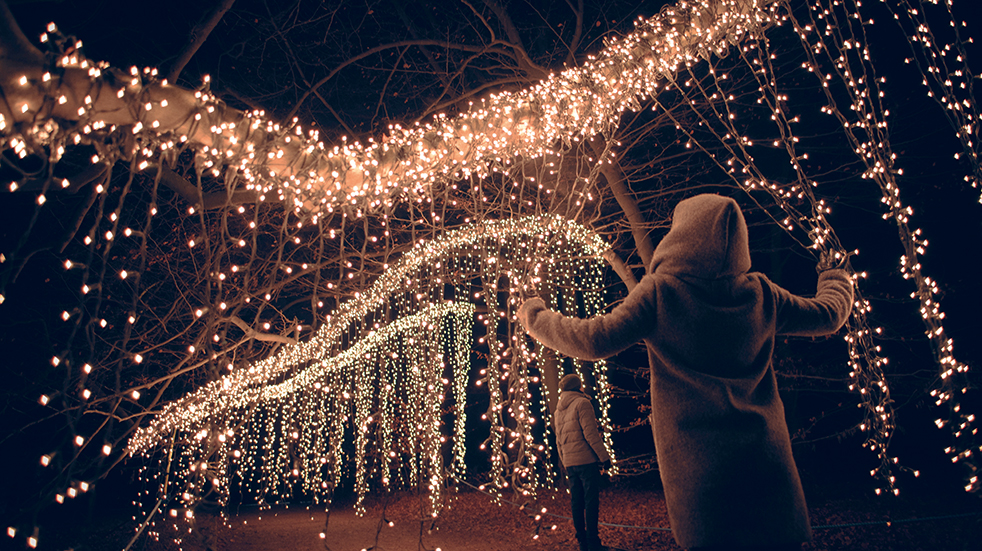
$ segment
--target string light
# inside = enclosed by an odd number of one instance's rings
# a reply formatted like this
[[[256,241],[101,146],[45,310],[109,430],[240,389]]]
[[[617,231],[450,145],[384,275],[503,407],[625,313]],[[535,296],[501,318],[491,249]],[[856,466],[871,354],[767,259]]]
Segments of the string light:
[[[191,487],[206,469],[210,483],[227,497],[230,473],[238,473],[244,491],[253,491],[261,501],[289,496],[296,485],[317,500],[328,500],[345,463],[355,464],[356,508],[370,488],[370,472],[382,486],[423,484],[429,488],[433,515],[439,512],[443,476],[443,445],[450,437],[451,474],[464,477],[466,402],[474,321],[484,318],[472,303],[447,299],[446,285],[454,286],[452,296],[480,302],[500,323],[487,325],[483,341],[492,353],[483,372],[492,401],[487,415],[494,420],[484,449],[491,455],[493,488],[515,487],[530,495],[542,484],[551,485],[555,477],[547,447],[536,444],[546,437],[550,420],[545,386],[538,420],[531,411],[532,387],[540,382],[521,335],[509,331],[510,341],[524,351],[518,358],[494,352],[509,344],[498,340],[501,327],[515,329],[514,312],[527,282],[539,280],[544,296],[571,309],[579,297],[589,314],[602,311],[602,256],[608,247],[596,234],[568,220],[552,215],[476,223],[419,243],[396,262],[365,292],[338,307],[318,333],[307,341],[283,348],[277,355],[234,371],[165,406],[159,415],[135,433],[127,445],[128,455],[150,454],[168,442],[178,446],[178,457],[161,456],[159,468],[169,474],[161,494],[185,495],[183,507],[190,507],[201,496],[178,488]],[[593,366],[607,445],[610,449],[609,389],[604,362]],[[452,433],[444,435],[440,406],[453,397],[456,404]],[[496,292],[470,293],[473,273]],[[510,469],[502,457],[518,457]],[[400,315],[394,322],[380,323],[388,315]],[[350,457],[343,443],[352,442],[354,451]],[[579,372],[586,373],[583,363],[573,362]],[[492,381],[510,381],[507,388]],[[499,304],[498,290],[507,297]]]
[[[877,77],[862,37],[866,35],[861,26],[872,24],[872,18],[863,15],[861,2],[814,1],[800,18],[789,9],[776,21],[779,28],[789,21],[807,57],[800,67],[820,82],[825,103],[819,111],[835,118],[864,169],[860,178],[878,185],[889,211],[882,218],[896,222],[906,254],[900,260],[901,275],[917,285],[911,297],[919,300],[921,313],[939,370],[938,387],[930,391],[939,406],[966,392],[968,366],[954,359],[952,342],[943,333],[937,283],[922,273],[917,257],[924,254],[928,244],[920,229],[908,227],[914,209],[901,203],[897,179],[904,171],[896,165],[896,155],[891,151],[887,119],[890,112],[882,106],[884,78]],[[733,98],[720,87],[725,75],[718,76],[705,88],[690,70],[690,80],[671,79],[686,105],[696,105],[699,100],[709,105],[708,116],[696,109],[700,127],[711,130],[716,148],[721,145],[731,158],[724,160],[714,154],[680,121],[675,122],[693,144],[707,152],[733,180],[749,192],[766,192],[787,216],[774,220],[790,234],[802,229],[808,236],[801,245],[814,250],[831,250],[841,257],[845,253],[826,217],[831,209],[813,194],[818,183],[810,180],[802,163],[809,155],[797,150],[799,139],[793,126],[800,118],[787,115],[783,103],[789,98],[778,90],[778,73],[766,40],[741,47],[739,59],[752,69],[761,93],[757,103],[769,109],[783,139],[773,145],[783,145],[795,172],[795,180],[785,185],[766,178],[749,151],[755,141],[741,133],[733,121],[735,108],[728,103]],[[871,328],[867,319],[872,306],[857,289],[856,301],[845,339],[849,349],[850,389],[858,392],[865,419],[859,426],[867,438],[864,444],[880,458],[880,466],[872,472],[890,494],[897,494],[892,468],[899,462],[888,451],[896,427],[891,396],[883,368],[889,363],[874,340],[881,330]],[[972,459],[976,430],[973,419],[956,402],[950,406],[948,416],[958,420],[953,433],[962,444],[948,449],[953,461]],[[859,284],[866,274],[854,274],[854,280]],[[849,109],[839,108],[844,94]],[[805,209],[797,208],[794,203],[804,203]],[[915,16],[917,10],[905,3]],[[939,428],[948,423],[938,419]],[[974,491],[974,482],[965,488]]]
[[[407,128],[392,124],[386,137],[366,143],[346,141],[331,147],[318,140],[318,131],[304,129],[298,124],[282,125],[267,118],[262,111],[241,112],[228,108],[206,89],[185,91],[154,79],[155,71],[140,73],[132,68],[133,79],[124,86],[101,80],[105,67],[93,73],[92,64],[76,51],[59,59],[56,70],[24,75],[14,90],[3,89],[10,102],[24,101],[24,112],[9,114],[16,123],[46,118],[45,126],[34,124],[30,142],[54,147],[81,134],[76,129],[95,126],[128,127],[134,134],[147,135],[149,143],[166,143],[175,138],[194,146],[206,167],[235,167],[249,189],[264,197],[281,197],[291,209],[329,212],[341,206],[381,207],[401,198],[423,195],[432,186],[450,179],[488,176],[496,159],[543,156],[554,143],[580,140],[615,127],[623,110],[640,108],[639,100],[657,93],[659,80],[699,58],[722,54],[727,48],[771,22],[774,0],[682,1],[653,17],[636,21],[636,31],[622,38],[608,40],[603,50],[580,67],[566,69],[525,90],[495,94],[472,105],[469,111],[455,117],[437,115],[432,121]],[[54,131],[58,123],[42,110],[44,97],[89,98],[65,128]],[[89,90],[103,87],[117,91],[112,94],[90,94]],[[108,161],[94,155],[93,163]]]
[[[296,123],[281,125],[259,111],[244,113],[227,108],[206,87],[186,92],[154,78],[157,70],[132,68],[131,79],[117,86],[102,78],[109,65],[89,62],[77,49],[57,58],[55,67],[34,69],[1,84],[11,109],[0,114],[0,134],[19,158],[42,153],[56,163],[67,146],[90,142],[94,129],[131,132],[149,146],[131,153],[100,149],[92,163],[129,159],[141,171],[176,143],[189,145],[216,176],[227,169],[238,174],[262,200],[275,198],[297,212],[316,213],[386,208],[400,201],[422,200],[435,187],[457,179],[478,179],[500,172],[501,159],[551,155],[553,144],[577,142],[615,129],[623,112],[669,88],[685,95],[700,85],[675,76],[732,48],[760,74],[761,100],[779,127],[798,182],[780,186],[760,172],[747,151],[754,141],[733,126],[737,113],[728,108],[714,114],[727,129],[714,137],[733,157],[717,161],[749,193],[766,192],[787,216],[774,220],[789,232],[806,231],[806,248],[843,251],[825,216],[830,208],[814,196],[792,126],[799,119],[786,117],[781,106],[789,99],[773,85],[772,53],[756,59],[751,51],[767,52],[764,28],[785,26],[798,34],[808,59],[802,67],[827,89],[842,83],[850,99],[849,109],[841,108],[832,94],[821,112],[839,119],[865,169],[863,177],[880,187],[888,218],[898,224],[906,254],[901,259],[901,274],[912,282],[939,370],[938,385],[930,393],[949,414],[936,425],[950,428],[959,444],[946,449],[953,461],[973,464],[981,448],[973,448],[974,415],[960,408],[968,367],[953,358],[953,344],[943,330],[937,282],[923,274],[919,259],[929,245],[919,229],[908,228],[914,210],[900,202],[895,155],[888,149],[887,116],[877,78],[857,78],[871,66],[861,25],[873,23],[860,3],[819,0],[808,5],[807,22],[794,17],[785,1],[681,1],[649,19],[639,20],[633,33],[606,43],[603,50],[579,67],[556,74],[524,91],[491,95],[456,117],[443,116],[406,128],[394,124],[381,139],[328,146]],[[523,336],[504,329],[508,336],[499,341],[500,324],[513,325],[513,310],[534,259],[567,258],[571,251],[549,242],[568,222],[540,220],[541,225],[524,233],[505,220],[462,231],[459,244],[431,250],[440,240],[418,244],[395,270],[387,270],[371,289],[338,308],[314,338],[206,386],[177,403],[212,399],[231,389],[280,388],[283,403],[296,404],[297,396],[310,394],[306,373],[323,358],[342,357],[342,344],[376,342],[362,337],[366,330],[382,333],[389,319],[403,320],[451,300],[472,296],[471,289],[454,278],[448,266],[481,277],[488,313],[476,314],[490,355],[480,383],[493,397],[486,417],[495,428],[483,446],[492,459],[491,486],[529,492],[551,480],[550,461],[528,451],[548,428],[548,389],[541,387],[540,418],[536,421],[527,402],[534,379],[530,370],[545,360],[528,351]],[[888,445],[895,426],[882,358],[867,319],[870,303],[859,295],[846,337],[852,380],[864,410],[867,444],[883,463],[872,472],[895,494]],[[936,64],[952,50],[941,46],[919,11],[903,0],[894,17],[916,24],[915,42],[923,50],[919,62],[929,92],[947,111],[975,174],[964,178],[974,187],[979,183],[977,102],[957,91],[973,78],[961,51],[953,64]],[[537,264],[547,273],[542,292],[556,309],[572,308],[564,293],[583,293],[588,316],[603,310],[599,275],[598,259],[604,244],[592,245],[586,232],[568,242],[592,258]],[[255,458],[266,451],[258,440],[211,429],[199,441],[241,442],[230,458]],[[180,452],[183,469],[227,475],[228,463],[201,468],[202,447],[188,446]],[[604,363],[590,369],[571,361],[576,372],[596,374],[603,423],[609,428]],[[130,443],[131,454],[160,445],[162,436],[144,427]],[[281,433],[271,415],[252,430],[291,442],[292,433]],[[89,247],[104,238],[106,250],[118,231],[115,217],[110,231],[85,237]],[[511,473],[504,473],[506,454],[517,448],[523,458]],[[491,304],[501,276],[507,280],[506,304]],[[424,258],[457,259],[427,274]],[[358,427],[379,424],[375,416],[348,419]],[[268,471],[269,478],[286,488],[290,479]],[[706,148],[692,134],[686,147]],[[289,458],[276,456],[268,464],[284,466]],[[139,271],[124,270],[120,278],[139,278]],[[185,424],[190,434],[205,418]],[[977,490],[977,477],[970,478],[966,491]],[[102,284],[83,282],[83,294]],[[183,427],[169,411],[160,417]],[[521,382],[502,390],[500,380]],[[285,383],[270,383],[300,370]],[[452,380],[455,395],[461,395],[459,380]],[[453,288],[448,299],[443,288],[437,280]],[[801,202],[808,206],[805,213],[792,206]],[[717,86],[728,75],[714,75]],[[395,431],[382,436],[396,442]],[[37,209],[47,204],[40,193]],[[92,94],[106,88],[114,94]]]

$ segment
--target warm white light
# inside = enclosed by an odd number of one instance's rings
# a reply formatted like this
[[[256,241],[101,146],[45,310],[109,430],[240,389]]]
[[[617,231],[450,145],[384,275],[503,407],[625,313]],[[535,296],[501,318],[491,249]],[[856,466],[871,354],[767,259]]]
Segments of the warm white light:
[[[463,476],[464,415],[457,415],[449,439],[441,430],[440,404],[451,396],[466,397],[474,305],[466,302],[432,302],[428,299],[437,288],[442,293],[448,274],[490,270],[486,278],[511,277],[524,265],[528,243],[537,241],[549,285],[589,289],[583,298],[589,312],[603,309],[601,269],[606,244],[590,231],[561,217],[545,216],[476,223],[420,243],[394,263],[370,287],[338,307],[310,340],[281,348],[277,355],[243,369],[238,369],[175,402],[164,406],[163,413],[135,433],[126,447],[130,454],[146,452],[177,433],[194,437],[181,439],[203,447],[181,457],[201,455],[210,441],[235,450],[222,456],[235,459],[242,477],[275,492],[280,482],[297,478],[315,495],[336,484],[323,478],[321,441],[339,441],[347,424],[356,427],[355,478],[359,502],[367,490],[369,474],[362,458],[369,444],[415,448],[430,459],[414,468],[429,471],[416,474],[438,481],[431,485],[431,503],[436,511],[444,468],[439,450],[444,442],[453,442],[451,471]],[[258,454],[281,438],[301,446],[301,455],[311,454],[311,465],[302,468],[290,463],[264,466],[262,473],[251,473]],[[406,314],[386,324],[375,323],[361,339],[342,347],[350,328],[371,319],[388,304]],[[420,429],[414,434],[392,433],[394,411],[373,404],[380,399],[383,404],[404,395],[390,407],[407,400],[415,405],[397,415]],[[535,421],[521,406],[497,419],[502,423],[512,415],[518,423],[511,438],[530,439]],[[265,419],[278,418],[284,432],[269,434],[272,441],[263,446],[244,445]],[[602,364],[597,364],[598,396],[601,402],[601,421],[609,432],[609,396]],[[241,427],[235,434],[209,440],[210,420],[219,418],[224,425]],[[388,465],[397,465],[398,453],[386,453],[378,475],[386,486],[398,473],[387,474]],[[490,453],[515,443],[500,431],[493,431]],[[528,445],[523,462],[550,464],[538,455],[550,451]],[[368,428],[377,424],[386,436],[379,443],[369,438]],[[500,250],[494,263],[474,252]],[[326,417],[326,423],[298,422],[302,419]],[[297,373],[277,384],[270,383],[289,371]],[[493,387],[492,403],[506,399]],[[509,369],[528,369],[524,359]],[[455,376],[444,378],[444,368],[451,368]],[[521,382],[528,385],[533,377],[519,376]],[[499,471],[504,467],[496,458],[492,463]],[[228,484],[223,475],[215,483]],[[548,483],[554,473],[537,483]],[[494,377],[501,376],[496,364]],[[227,472],[223,466],[213,472]]]

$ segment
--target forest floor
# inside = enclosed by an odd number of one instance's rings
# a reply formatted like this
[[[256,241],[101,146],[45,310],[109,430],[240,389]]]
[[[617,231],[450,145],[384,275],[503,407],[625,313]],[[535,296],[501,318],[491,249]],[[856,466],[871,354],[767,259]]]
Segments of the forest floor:
[[[337,504],[329,517],[321,507],[281,506],[261,511],[252,506],[230,511],[227,523],[213,522],[210,530],[207,519],[199,518],[199,529],[189,533],[187,525],[166,524],[158,539],[142,535],[131,548],[144,551],[221,551],[362,551],[553,551],[578,549],[568,516],[569,500],[565,491],[547,492],[523,505],[505,494],[497,504],[491,496],[463,485],[460,491],[444,496],[445,509],[436,520],[427,515],[429,497],[406,492],[368,498],[364,516],[356,515],[352,506]],[[895,550],[966,551],[982,549],[982,500],[972,495],[888,497],[860,496],[841,485],[834,489],[821,486],[807,489],[815,539],[803,547],[805,551],[842,550],[891,551]],[[663,494],[659,488],[632,480],[619,480],[604,489],[601,496],[601,535],[605,544],[616,549],[679,551],[670,531]],[[78,551],[123,549],[133,536],[135,520],[119,521],[107,516],[74,528],[74,544],[59,544],[57,535],[46,543],[57,548]],[[533,518],[547,509],[540,522]]]

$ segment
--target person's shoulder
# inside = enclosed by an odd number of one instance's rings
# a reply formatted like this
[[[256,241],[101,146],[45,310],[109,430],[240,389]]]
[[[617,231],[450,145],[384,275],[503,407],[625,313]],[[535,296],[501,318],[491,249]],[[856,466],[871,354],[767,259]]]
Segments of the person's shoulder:
[[[571,405],[577,407],[592,407],[590,397],[581,392],[577,392],[571,399]]]
[[[765,274],[761,272],[749,272],[744,275],[743,284],[744,287],[755,288],[765,292],[772,290],[782,289],[779,285],[775,283]]]
[[[768,284],[772,283],[766,274],[759,272],[753,271],[755,272],[748,272],[744,275],[748,281],[755,281]]]

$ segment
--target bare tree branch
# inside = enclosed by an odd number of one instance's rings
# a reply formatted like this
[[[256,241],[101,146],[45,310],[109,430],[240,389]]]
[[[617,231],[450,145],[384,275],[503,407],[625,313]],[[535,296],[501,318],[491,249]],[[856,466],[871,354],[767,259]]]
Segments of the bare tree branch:
[[[223,17],[226,12],[231,8],[236,0],[223,0],[215,9],[206,20],[200,22],[191,30],[191,40],[187,46],[181,53],[171,69],[167,76],[168,81],[175,83],[186,65],[194,55]]]
[[[293,345],[298,341],[290,337],[276,334],[264,333],[258,331],[254,329],[243,320],[236,316],[231,316],[228,320],[245,332],[246,337],[265,342],[274,342]]]
[[[326,75],[316,82],[299,98],[291,111],[287,114],[286,119],[292,119],[307,98],[322,86],[333,78],[343,69],[361,60],[391,49],[396,49],[407,46],[445,46],[447,43],[433,40],[407,40],[373,47],[360,54],[353,56],[337,66]],[[466,51],[483,51],[485,48],[462,45],[453,45],[454,48]]]
[[[638,253],[646,267],[650,265],[654,249],[646,222],[643,215],[638,207],[637,202],[625,183],[625,176],[615,161],[606,162],[602,161],[600,170],[606,180],[608,185],[630,224],[632,233]]]
[[[604,253],[603,257],[611,266],[622,281],[630,291],[637,285],[638,281],[632,270],[628,267],[616,252],[612,250],[609,250]]]
[[[534,78],[545,78],[548,74],[548,70],[535,63],[529,56],[522,42],[521,36],[515,26],[508,12],[495,0],[484,0],[484,3],[490,8],[504,28],[508,39],[507,45],[514,53],[514,57],[518,64],[523,70],[527,74]]]
[[[190,204],[204,210],[211,210],[233,205],[248,203],[254,203],[259,201],[259,193],[253,190],[246,190],[236,189],[225,191],[202,193],[199,188],[169,168],[150,165],[144,172],[151,176],[155,176],[157,172],[161,172],[160,180],[165,186],[174,191]]]
[[[4,37],[0,42],[0,60],[7,62],[13,60],[28,64],[38,64],[43,63],[43,54],[25,36],[8,8],[6,0],[0,0],[0,36]]]

